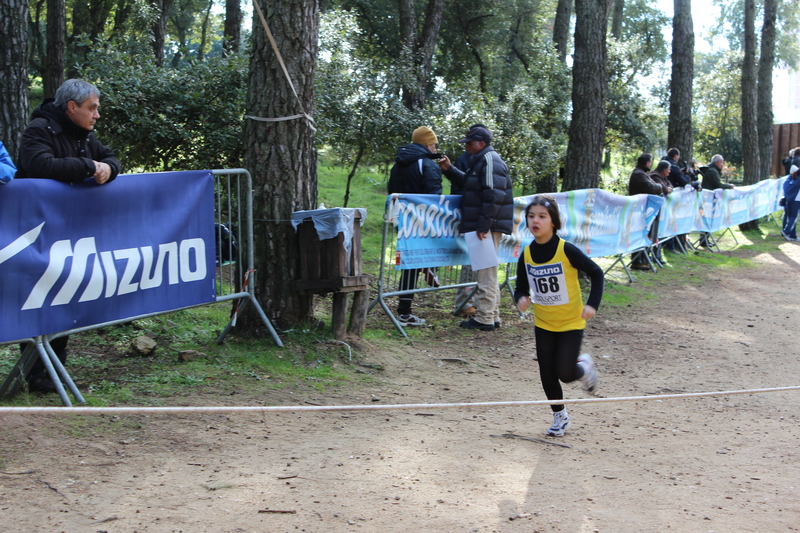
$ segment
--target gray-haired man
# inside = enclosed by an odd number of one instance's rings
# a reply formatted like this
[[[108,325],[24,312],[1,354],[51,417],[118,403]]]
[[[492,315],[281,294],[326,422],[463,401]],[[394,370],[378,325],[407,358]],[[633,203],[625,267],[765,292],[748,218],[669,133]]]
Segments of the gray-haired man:
[[[64,82],[57,91],[54,99],[47,99],[35,109],[20,142],[16,178],[42,178],[74,183],[93,177],[96,183],[103,184],[114,180],[121,170],[120,162],[111,149],[100,144],[93,132],[95,122],[99,117],[99,91],[94,85],[80,79],[71,79]],[[27,376],[31,389],[49,392],[55,391],[56,387],[48,375],[42,360],[37,360]],[[53,339],[50,344],[62,363],[66,362],[68,337]],[[24,351],[28,344],[23,344],[19,347]]]

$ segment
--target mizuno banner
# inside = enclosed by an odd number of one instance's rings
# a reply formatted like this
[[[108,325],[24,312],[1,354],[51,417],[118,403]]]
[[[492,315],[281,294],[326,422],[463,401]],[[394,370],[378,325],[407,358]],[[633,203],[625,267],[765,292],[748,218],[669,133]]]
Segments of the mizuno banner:
[[[214,227],[214,177],[208,170],[128,175],[121,175],[111,183],[98,185],[91,179],[72,185],[52,180],[38,179],[14,180],[0,189],[0,342],[21,339],[214,301],[216,297]]]

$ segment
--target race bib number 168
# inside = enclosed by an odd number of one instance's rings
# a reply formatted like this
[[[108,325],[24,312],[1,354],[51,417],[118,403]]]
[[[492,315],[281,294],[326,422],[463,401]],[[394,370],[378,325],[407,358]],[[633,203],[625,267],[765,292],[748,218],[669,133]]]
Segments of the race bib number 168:
[[[548,306],[569,304],[569,299],[564,272],[563,266],[561,262],[557,263],[537,266],[526,264],[527,273],[530,286],[533,290],[534,303]]]

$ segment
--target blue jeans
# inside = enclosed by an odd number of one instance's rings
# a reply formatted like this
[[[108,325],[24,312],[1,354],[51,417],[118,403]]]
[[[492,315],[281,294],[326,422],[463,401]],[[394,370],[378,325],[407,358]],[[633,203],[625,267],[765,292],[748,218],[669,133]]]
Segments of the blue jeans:
[[[782,229],[783,233],[791,238],[796,239],[797,237],[796,226],[799,210],[800,212],[800,202],[787,200],[785,208],[783,227]]]

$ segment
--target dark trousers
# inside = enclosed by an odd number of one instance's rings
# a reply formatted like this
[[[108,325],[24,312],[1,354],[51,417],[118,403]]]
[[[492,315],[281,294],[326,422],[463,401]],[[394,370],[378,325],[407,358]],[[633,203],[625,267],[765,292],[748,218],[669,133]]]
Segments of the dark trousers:
[[[64,336],[51,341],[50,345],[62,364],[65,364],[67,359],[67,347],[69,336]],[[49,377],[46,367],[39,356],[33,365],[27,377],[27,381],[31,382],[37,379]],[[29,343],[21,343],[20,348],[21,352],[24,352]]]
[[[416,287],[416,283],[420,269],[410,269],[402,271],[399,289],[400,291],[409,290],[414,290]],[[414,294],[400,295],[397,310],[398,315],[406,315],[411,314],[411,309]]]
[[[560,382],[568,383],[583,377],[584,371],[577,363],[580,351],[584,330],[573,330],[561,332],[554,332],[537,327],[534,330],[541,381],[546,395],[549,400],[563,399],[563,392]],[[564,409],[564,405],[551,405],[552,412],[557,412]]]

